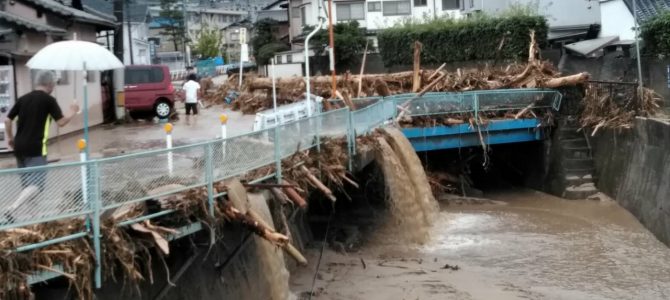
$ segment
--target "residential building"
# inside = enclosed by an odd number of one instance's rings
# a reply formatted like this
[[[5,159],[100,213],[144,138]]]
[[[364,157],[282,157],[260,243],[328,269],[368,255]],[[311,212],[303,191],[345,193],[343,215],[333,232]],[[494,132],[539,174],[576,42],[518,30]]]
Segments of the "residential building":
[[[224,40],[224,48],[226,55],[226,62],[232,62],[239,61],[240,55],[240,32],[243,27],[246,32],[246,41],[249,47],[250,54],[254,52],[251,46],[251,40],[253,36],[253,24],[264,19],[269,19],[277,22],[273,28],[272,35],[278,40],[284,41],[288,44],[290,40],[289,32],[288,0],[277,0],[260,9],[249,17],[237,22],[231,24],[222,29]]]
[[[552,42],[562,43],[597,37],[600,29],[601,19],[601,15],[600,4],[598,0],[500,0],[493,1],[484,0],[460,0],[463,13],[467,15],[473,14],[481,12],[491,15],[496,15],[510,10],[528,8],[535,11],[541,15],[546,17],[549,27],[548,39]]]
[[[250,18],[246,18],[238,22],[233,23],[223,28],[222,31],[224,43],[223,45],[225,54],[225,58],[224,59],[226,63],[235,62],[239,61],[240,57],[240,50],[241,46],[240,42],[240,37],[241,31],[245,30],[247,35],[246,42],[249,43],[253,32],[253,24]]]
[[[119,20],[121,27],[123,38],[123,63],[127,65],[136,64],[152,64],[152,51],[149,39],[149,24],[151,20],[148,7],[145,3],[124,2],[123,13],[123,20]],[[112,0],[83,0],[84,5],[84,9],[88,12],[102,16],[112,16],[114,13]],[[113,38],[108,38],[114,33],[110,32],[106,32],[98,36],[98,42],[113,51],[114,47],[113,42]]]
[[[102,31],[114,29],[116,20],[111,16],[98,16],[85,11],[81,1],[75,0],[67,5],[53,0],[14,0],[0,2],[0,64],[12,69],[8,76],[1,79],[5,81],[12,81],[14,92],[11,99],[3,99],[0,103],[0,125],[4,120],[8,109],[13,105],[15,98],[29,92],[34,88],[33,79],[35,72],[26,66],[27,61],[44,46],[57,41],[74,39],[95,42],[97,33]],[[65,109],[75,100],[82,104],[82,72],[68,71],[61,71],[57,73],[59,80],[53,93],[61,107]],[[100,80],[100,74],[96,72],[89,72],[88,80],[89,112],[90,125],[96,125],[103,122],[102,100]],[[83,129],[83,121],[82,117],[75,117],[68,126],[59,129],[58,133],[63,134]],[[56,136],[56,126],[52,126],[51,137]]]
[[[233,23],[241,21],[248,16],[248,12],[237,10],[220,9],[215,7],[200,6],[195,4],[188,4],[186,12],[186,26],[188,30],[187,34],[188,38],[192,41],[196,39],[201,28],[207,27],[215,29],[221,29],[226,27]],[[164,27],[172,21],[160,16],[161,9],[160,6],[150,6],[149,10],[152,21],[150,24],[150,34],[151,38],[157,41],[160,46],[157,48],[157,52],[166,52],[179,51],[184,49],[175,49],[170,41],[170,37],[163,35]]]
[[[387,28],[405,20],[411,20],[419,22],[426,19],[447,16],[458,18],[462,17],[461,8],[461,0],[371,0],[355,1],[334,1],[333,14],[333,22],[346,22],[355,20],[373,36],[373,46],[376,46],[375,32],[382,29]],[[318,22],[317,0],[289,0],[290,35],[294,50],[300,49],[305,36],[302,29],[306,26],[316,26]],[[328,4],[324,3],[326,10]]]
[[[602,28],[600,33],[601,37],[612,36],[618,36],[620,40],[634,40],[635,36],[635,26],[633,10],[633,0],[600,0]],[[638,22],[642,23],[662,11],[670,9],[670,0],[636,0]]]

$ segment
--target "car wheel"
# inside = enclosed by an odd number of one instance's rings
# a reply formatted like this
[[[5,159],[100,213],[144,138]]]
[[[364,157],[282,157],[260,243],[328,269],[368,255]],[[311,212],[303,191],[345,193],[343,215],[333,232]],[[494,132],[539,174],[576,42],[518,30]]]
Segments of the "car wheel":
[[[159,119],[163,119],[168,118],[171,112],[171,108],[168,102],[164,101],[159,101],[155,106],[154,110],[155,114]]]

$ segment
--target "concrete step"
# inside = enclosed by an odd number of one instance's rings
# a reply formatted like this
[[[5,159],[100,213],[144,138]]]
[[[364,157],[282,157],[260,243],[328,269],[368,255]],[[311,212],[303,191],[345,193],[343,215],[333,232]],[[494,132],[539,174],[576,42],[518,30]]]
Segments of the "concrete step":
[[[571,148],[563,149],[563,158],[582,159],[590,159],[592,158],[590,149],[587,147],[573,147],[575,148]]]
[[[578,186],[587,183],[594,183],[595,181],[595,177],[590,174],[586,174],[588,175],[566,175],[564,179],[566,183],[566,186]]]
[[[560,141],[564,140],[573,139],[583,138],[584,137],[582,132],[577,130],[579,130],[579,128],[577,127],[573,127],[567,126],[569,127],[561,127],[558,132],[559,136],[558,135]]]
[[[569,139],[561,140],[560,143],[564,150],[565,149],[584,148],[588,148],[588,144],[587,144],[585,139],[583,137],[581,138]]]
[[[564,158],[562,161],[563,168],[566,170],[581,169],[593,169],[594,165],[593,160],[590,158]]]
[[[596,177],[592,174],[596,174],[594,168],[574,169],[566,169],[564,166],[564,174],[567,176],[577,176],[582,177],[587,176],[591,176],[592,180]]]
[[[563,193],[563,198],[571,200],[584,199],[599,192],[593,183],[586,183],[576,186],[571,186],[567,187]]]

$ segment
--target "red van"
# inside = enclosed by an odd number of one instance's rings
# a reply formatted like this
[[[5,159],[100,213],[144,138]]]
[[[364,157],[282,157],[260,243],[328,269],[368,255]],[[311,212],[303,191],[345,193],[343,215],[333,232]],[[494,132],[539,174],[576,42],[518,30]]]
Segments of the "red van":
[[[175,95],[175,90],[171,78],[168,66],[162,65],[134,65],[130,66],[126,66],[124,74],[125,82],[124,90],[125,98],[125,107],[130,113],[132,118],[136,118],[143,113],[151,112],[159,118],[168,118],[174,107]]]

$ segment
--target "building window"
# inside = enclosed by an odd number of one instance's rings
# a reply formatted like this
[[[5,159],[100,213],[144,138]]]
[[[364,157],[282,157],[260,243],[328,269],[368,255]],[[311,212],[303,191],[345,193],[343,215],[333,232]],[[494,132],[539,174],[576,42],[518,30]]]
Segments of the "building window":
[[[427,0],[414,0],[414,6],[417,7],[423,6],[427,6]]]
[[[412,14],[411,13],[411,5],[409,0],[404,1],[385,1],[383,7],[383,16],[408,15]]]
[[[459,0],[442,0],[442,10],[456,10],[460,9]]]
[[[300,13],[300,8],[298,7],[293,7],[292,10],[292,18],[300,18],[301,14]]]
[[[381,2],[368,2],[368,11],[371,12],[381,12],[382,9]]]
[[[364,2],[358,3],[339,3],[336,5],[337,21],[358,20],[365,20],[364,7]]]
[[[474,0],[470,0],[470,8],[473,8],[474,6]]]
[[[286,57],[286,63],[292,63],[293,61],[293,56],[292,54],[288,54]]]
[[[274,63],[278,64],[281,64],[282,62],[282,57],[281,55],[277,55],[276,58],[276,62]]]
[[[306,25],[306,7],[304,6],[302,7],[301,8],[301,25],[304,26]]]

